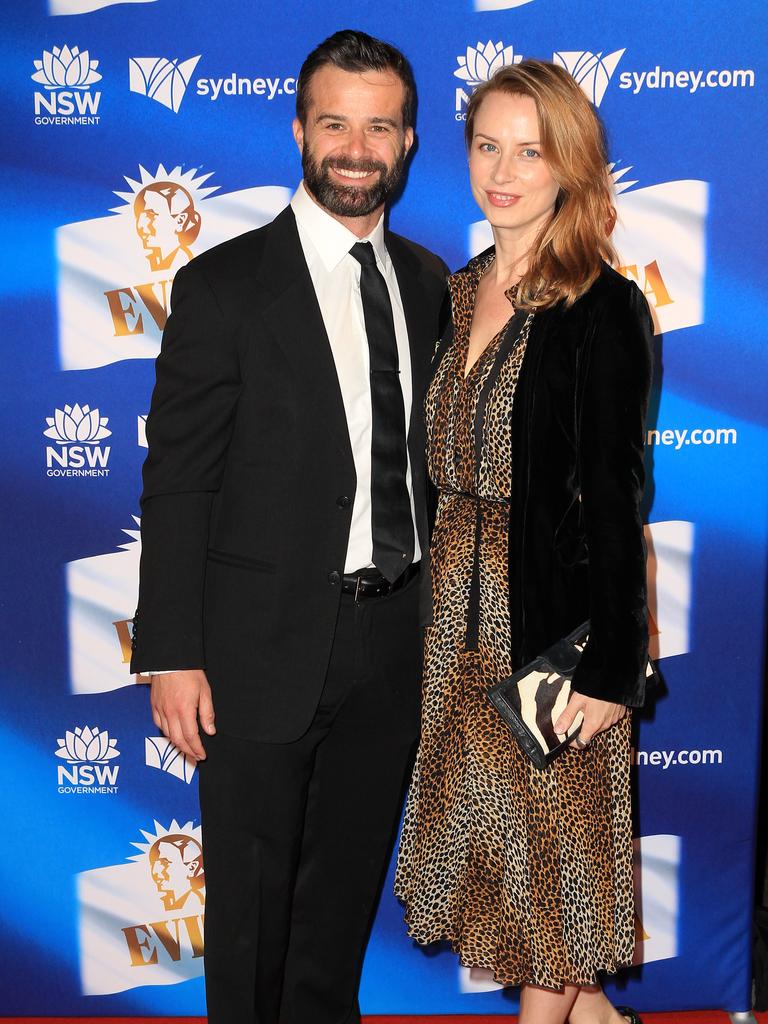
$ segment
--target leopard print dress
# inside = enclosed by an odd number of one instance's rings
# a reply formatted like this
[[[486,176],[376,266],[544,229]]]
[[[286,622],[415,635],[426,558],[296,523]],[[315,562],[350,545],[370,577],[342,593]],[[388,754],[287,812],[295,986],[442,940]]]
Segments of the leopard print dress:
[[[511,451],[511,408],[533,314],[516,313],[464,377],[477,282],[494,258],[475,259],[450,279],[455,338],[442,357],[426,401],[429,471],[440,495],[432,548],[434,619],[426,634],[422,736],[407,804],[394,889],[405,905],[409,934],[421,944],[447,939],[465,966],[490,969],[500,984],[531,984],[558,991],[564,984],[595,985],[598,971],[612,972],[631,962],[634,943],[631,818],[629,783],[629,717],[597,736],[585,752],[570,750],[541,772],[524,756],[485,695],[489,685],[511,674],[507,570]]]

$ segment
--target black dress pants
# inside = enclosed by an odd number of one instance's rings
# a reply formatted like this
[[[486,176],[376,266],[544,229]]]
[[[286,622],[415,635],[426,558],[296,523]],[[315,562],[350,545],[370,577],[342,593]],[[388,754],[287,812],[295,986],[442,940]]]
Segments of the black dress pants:
[[[205,966],[209,1024],[359,1024],[358,987],[365,945],[391,848],[419,730],[422,632],[418,624],[418,576],[394,595],[356,602],[343,594],[324,690],[309,730],[296,741],[284,744],[255,742],[220,734],[205,738],[207,759],[199,768],[206,883]]]

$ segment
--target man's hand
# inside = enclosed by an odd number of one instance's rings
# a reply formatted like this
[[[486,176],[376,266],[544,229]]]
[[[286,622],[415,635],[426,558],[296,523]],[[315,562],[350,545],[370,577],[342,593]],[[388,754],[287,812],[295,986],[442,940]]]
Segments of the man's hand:
[[[185,670],[151,676],[151,708],[154,722],[179,750],[199,761],[205,759],[206,755],[198,730],[198,718],[204,731],[211,736],[215,733],[213,705],[210,688],[204,670]]]
[[[627,710],[624,705],[612,703],[585,696],[573,690],[567,706],[555,724],[555,732],[561,735],[566,734],[579,711],[583,712],[584,717],[578,737],[571,742],[570,746],[579,749],[584,749],[597,734],[610,728],[623,718]]]

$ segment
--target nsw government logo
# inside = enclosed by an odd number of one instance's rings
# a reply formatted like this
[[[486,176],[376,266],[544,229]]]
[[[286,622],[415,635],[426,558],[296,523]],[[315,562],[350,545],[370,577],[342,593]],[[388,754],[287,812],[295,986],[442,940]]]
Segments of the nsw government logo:
[[[85,726],[66,731],[64,737],[57,739],[58,748],[54,754],[67,763],[58,765],[58,792],[64,794],[84,794],[88,793],[113,794],[118,792],[117,782],[120,766],[110,763],[121,754],[117,747],[117,740],[110,737],[108,731],[95,726]]]
[[[41,125],[95,125],[100,123],[99,107],[102,95],[100,91],[92,91],[91,87],[102,80],[102,76],[97,70],[100,61],[91,59],[89,51],[65,45],[43,51],[43,58],[34,60],[36,70],[31,76],[32,80],[43,87],[45,91],[35,91],[34,96],[35,123]]]
[[[137,57],[129,59],[129,91],[146,96],[176,113],[178,112],[193,73],[202,55],[198,55],[182,61],[178,59],[171,60],[161,57]]]
[[[479,41],[475,47],[468,46],[465,54],[457,57],[458,68],[454,69],[454,76],[466,83],[465,87],[457,87],[455,91],[455,120],[460,121],[466,120],[466,105],[472,90],[482,83],[489,80],[500,68],[522,62],[522,54],[515,54],[512,45],[506,45],[500,41],[495,42],[488,40],[484,45]]]
[[[89,405],[65,405],[63,409],[56,409],[52,417],[46,417],[48,428],[42,433],[56,443],[46,447],[46,457],[47,475],[51,477],[69,477],[73,476],[102,477],[109,475],[108,463],[111,451],[111,446],[101,446],[101,442],[113,433],[107,428],[108,417],[102,417],[98,408],[91,409]]]

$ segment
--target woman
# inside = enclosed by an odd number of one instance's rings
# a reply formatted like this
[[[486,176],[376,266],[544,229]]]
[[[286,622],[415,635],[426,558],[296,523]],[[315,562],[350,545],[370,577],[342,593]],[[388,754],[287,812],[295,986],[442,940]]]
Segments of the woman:
[[[639,507],[642,490],[644,422],[651,368],[651,318],[641,291],[608,266],[615,215],[600,122],[572,77],[555,65],[528,60],[502,70],[475,91],[468,104],[466,130],[472,193],[493,230],[494,246],[451,277],[452,329],[440,344],[426,404],[430,471],[440,495],[432,548],[434,621],[427,631],[422,738],[405,818],[396,883],[411,934],[420,943],[449,939],[465,965],[492,969],[499,983],[522,986],[520,1024],[614,1024],[638,1019],[631,1010],[616,1011],[598,987],[598,971],[613,972],[631,962],[634,943],[629,765],[630,719],[626,709],[643,704],[647,653],[644,543]],[[572,699],[555,727],[563,734],[579,710],[585,715],[579,739],[543,773],[530,764],[487,699],[485,691],[590,617],[591,636],[574,677]]]

